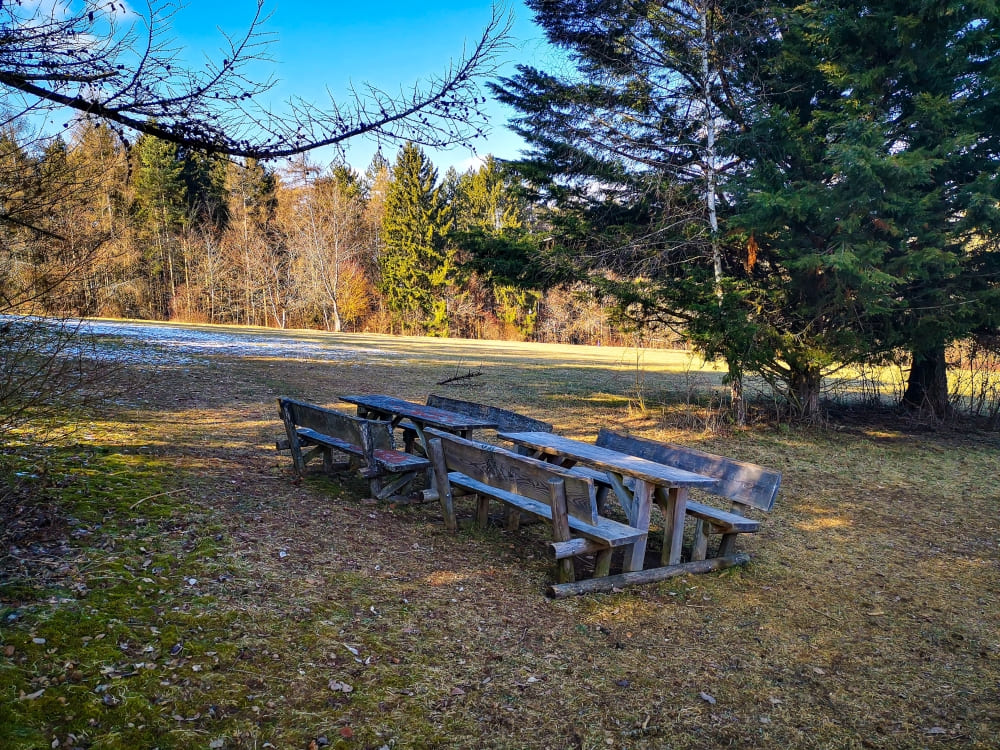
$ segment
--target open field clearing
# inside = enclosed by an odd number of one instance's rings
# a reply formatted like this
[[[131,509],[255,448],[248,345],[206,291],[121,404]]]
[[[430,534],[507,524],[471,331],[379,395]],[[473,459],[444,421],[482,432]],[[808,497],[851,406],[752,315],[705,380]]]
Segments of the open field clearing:
[[[0,561],[0,748],[677,748],[758,747],[851,748],[996,747],[1000,729],[1000,441],[997,433],[906,431],[887,421],[708,432],[663,404],[718,382],[720,373],[696,367],[684,353],[617,349],[156,325],[140,338],[130,329],[111,330],[99,346],[140,385],[104,400],[71,435],[48,447],[24,441],[3,447],[3,533]],[[602,426],[675,442],[780,469],[783,488],[759,535],[741,535],[736,548],[753,556],[747,568],[553,602],[542,594],[554,577],[541,528],[445,531],[438,506],[374,503],[361,479],[294,478],[289,457],[273,449],[282,431],[275,398],[284,394],[331,406],[346,393],[387,393],[423,403],[429,392],[497,405],[552,422],[563,435],[591,441]],[[471,372],[482,373],[444,386],[436,382]],[[473,510],[459,501],[460,522]],[[660,553],[655,533],[649,555]]]

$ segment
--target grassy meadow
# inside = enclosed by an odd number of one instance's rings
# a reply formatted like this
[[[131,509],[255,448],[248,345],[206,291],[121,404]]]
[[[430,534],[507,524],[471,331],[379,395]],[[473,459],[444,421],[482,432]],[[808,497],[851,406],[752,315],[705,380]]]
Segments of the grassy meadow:
[[[512,748],[995,748],[1000,726],[1000,435],[960,429],[927,430],[884,416],[805,427],[783,424],[730,429],[702,401],[721,375],[678,352],[267,331],[270,335],[342,352],[337,358],[221,353],[188,358],[148,357],[108,369],[129,388],[91,405],[76,429],[44,444],[23,433],[4,446],[0,561],[0,746],[12,750],[51,748]],[[510,408],[554,423],[560,434],[590,441],[605,426],[760,463],[783,472],[783,488],[759,535],[743,535],[736,547],[753,557],[748,567],[584,597],[550,601],[543,592],[554,576],[543,527],[472,529],[470,504],[458,504],[466,523],[455,535],[444,530],[438,506],[376,503],[358,478],[294,477],[289,456],[273,450],[282,430],[274,399],[285,394],[336,407],[338,393],[387,393],[422,402],[431,392]],[[470,372],[479,374],[441,386],[437,382]],[[652,534],[650,560],[658,556],[659,542]]]

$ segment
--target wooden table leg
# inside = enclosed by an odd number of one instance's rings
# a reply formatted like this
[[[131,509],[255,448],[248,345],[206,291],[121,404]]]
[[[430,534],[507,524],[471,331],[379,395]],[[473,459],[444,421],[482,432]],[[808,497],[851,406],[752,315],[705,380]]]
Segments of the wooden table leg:
[[[648,531],[650,523],[651,508],[655,486],[638,478],[632,491],[631,506],[629,517],[630,524],[634,527]],[[647,540],[647,536],[626,549],[623,567],[625,572],[639,571],[643,569]]]
[[[684,524],[688,491],[686,487],[670,488],[667,494],[664,510],[664,544],[662,562],[666,565],[675,565],[680,563],[681,551],[683,543]]]

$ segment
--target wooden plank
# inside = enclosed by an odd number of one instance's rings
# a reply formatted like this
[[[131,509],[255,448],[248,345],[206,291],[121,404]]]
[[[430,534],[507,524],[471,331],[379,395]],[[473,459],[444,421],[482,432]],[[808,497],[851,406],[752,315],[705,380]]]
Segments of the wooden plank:
[[[323,446],[334,448],[342,452],[351,454],[359,457],[364,456],[364,451],[360,444],[360,440],[356,443],[351,443],[332,435],[323,434],[307,427],[297,427],[296,431],[299,437],[300,444]]]
[[[375,459],[379,466],[391,472],[412,472],[430,468],[430,461],[426,458],[395,450],[377,449],[372,452]]]
[[[286,432],[286,437],[292,457],[294,471],[300,476],[305,473],[305,463],[303,457],[294,419],[294,413],[291,403],[286,399],[278,397],[279,412],[283,422]]]
[[[565,542],[571,539],[564,480],[559,478],[553,478],[548,481],[550,492],[550,498],[552,537],[555,542]],[[574,581],[574,567],[572,557],[557,558],[557,579],[560,584]]]
[[[664,519],[664,540],[662,551],[661,562],[667,565],[674,565],[680,562],[681,549],[683,541],[684,521],[688,490],[683,488],[671,488],[666,494],[666,501],[663,507]]]
[[[704,491],[765,511],[772,510],[781,482],[781,474],[757,465],[669,443],[664,443],[617,433],[603,428],[597,436],[597,445],[616,451],[627,453],[662,464],[716,478],[715,486]]]
[[[608,548],[597,553],[595,559],[594,577],[605,577],[609,575],[613,548]]]
[[[706,520],[699,518],[696,522],[694,532],[691,560],[697,561],[706,559],[708,542],[708,536],[706,528]]]
[[[656,486],[641,479],[637,479],[633,490],[631,507],[628,516],[631,526],[649,530],[652,504]],[[633,543],[631,550],[626,552],[623,564],[624,570],[628,572],[641,570],[644,566],[647,537]],[[682,487],[680,491],[686,492],[686,488]],[[677,545],[679,555],[680,544]],[[678,511],[683,515],[683,510]]]
[[[441,504],[443,516],[446,528],[451,531],[457,531],[457,521],[454,509],[453,498],[446,464],[440,439],[431,439],[428,446],[436,479],[437,493]]]
[[[553,552],[555,558],[559,559],[581,555],[596,554],[610,548],[605,542],[584,538],[575,538],[567,541],[557,542],[550,542],[549,545]]]
[[[750,533],[757,532],[761,526],[759,521],[688,499],[686,506],[687,513],[698,518],[708,521],[721,532],[730,533],[728,532]]]
[[[611,576],[596,577],[575,582],[550,585],[548,589],[548,595],[556,599],[576,595],[594,593],[607,593],[632,585],[658,582],[674,577],[689,574],[700,574],[735,566],[748,564],[750,556],[744,553],[734,555],[632,572]]]
[[[427,406],[467,415],[496,423],[497,430],[534,431],[552,432],[553,428],[552,424],[505,409],[493,406],[431,394],[427,398]]]
[[[717,480],[711,477],[595,445],[543,432],[497,432],[500,438],[541,451],[548,455],[562,457],[599,469],[665,486],[686,486],[706,488],[715,485]]]
[[[546,520],[551,520],[551,509],[548,503],[517,495],[489,485],[457,472],[450,472],[448,477],[452,486],[464,489],[481,497],[485,495],[516,507],[525,512]],[[569,524],[572,531],[587,538],[603,541],[614,547],[629,545],[646,538],[647,532],[600,516],[595,524],[587,524],[569,515]]]
[[[372,394],[339,396],[340,400],[354,404],[367,411],[386,416],[392,416],[397,422],[401,419],[408,418],[418,425],[428,425],[451,431],[461,432],[479,428],[496,428],[496,423],[491,420],[472,417],[467,415],[414,403],[386,395]]]
[[[596,525],[598,517],[595,488],[592,481],[550,464],[525,456],[521,456],[494,445],[469,440],[445,433],[428,429],[427,436],[441,439],[447,465],[449,469],[471,477],[491,487],[499,487],[546,504],[549,500],[548,480],[555,476],[564,479],[568,512],[570,516],[589,525]]]

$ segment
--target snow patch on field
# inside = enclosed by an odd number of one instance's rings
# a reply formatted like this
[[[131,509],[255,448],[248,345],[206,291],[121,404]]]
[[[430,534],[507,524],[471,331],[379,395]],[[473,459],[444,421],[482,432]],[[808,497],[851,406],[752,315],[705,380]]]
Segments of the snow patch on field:
[[[321,333],[307,334],[312,340],[299,339],[289,334],[280,335],[222,330],[211,330],[132,322],[79,320],[51,321],[0,316],[16,325],[41,322],[52,327],[54,334],[59,327],[68,332],[76,331],[72,337],[61,337],[61,354],[124,364],[185,365],[204,363],[207,356],[218,355],[245,358],[272,358],[306,360],[345,361],[389,354],[381,350],[361,347],[346,347],[336,341],[335,336]]]

